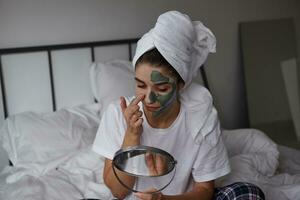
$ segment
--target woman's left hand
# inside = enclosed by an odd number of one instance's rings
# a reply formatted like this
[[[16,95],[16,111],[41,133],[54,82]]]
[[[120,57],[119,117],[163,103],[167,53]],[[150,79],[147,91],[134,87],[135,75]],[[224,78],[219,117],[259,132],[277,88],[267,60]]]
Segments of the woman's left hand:
[[[157,190],[153,188],[152,189],[148,189],[150,190],[144,191],[142,194],[141,192],[133,194],[136,196],[137,197],[139,198],[137,199],[144,200],[163,200],[163,194],[161,192],[157,192]]]

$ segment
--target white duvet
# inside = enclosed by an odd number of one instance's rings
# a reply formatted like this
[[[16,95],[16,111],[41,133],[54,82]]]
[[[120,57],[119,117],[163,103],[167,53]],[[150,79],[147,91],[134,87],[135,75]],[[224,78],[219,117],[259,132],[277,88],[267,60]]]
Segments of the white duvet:
[[[90,150],[101,116],[99,105],[86,105],[63,109],[54,113],[40,114],[28,112],[8,118],[1,130],[1,140],[15,167],[6,167],[0,175],[0,199],[15,200],[50,200],[63,199],[70,200],[87,198],[108,199],[114,199],[107,187],[103,184],[102,173],[104,159]],[[223,137],[229,153],[232,172],[228,175],[216,181],[218,187],[239,181],[244,181],[256,184],[262,188],[268,200],[300,200],[300,151],[277,145],[261,132],[253,129],[223,130]],[[59,142],[55,141],[59,137]]]
[[[101,199],[113,199],[108,189],[103,183],[102,174],[104,159],[91,150],[91,146],[97,130],[101,115],[100,109],[97,103],[92,105],[83,105],[71,108],[65,108],[53,113],[46,113],[40,114],[32,112],[28,112],[16,115],[7,119],[1,130],[1,139],[3,148],[7,151],[10,159],[15,167],[6,167],[2,172],[0,176],[0,199],[17,200],[50,200],[94,198]]]
[[[300,151],[286,147],[277,145],[262,132],[254,129],[238,129],[240,130],[223,131],[223,138],[228,151],[232,172],[228,175],[218,180],[217,183],[220,186],[224,186],[231,183],[240,181],[249,182],[258,185],[264,192],[267,200],[300,200]]]
[[[2,180],[0,199],[23,200],[43,200],[41,199],[52,200],[70,199],[71,200],[87,198],[112,199],[112,197],[107,187],[103,184],[102,175],[103,159],[91,151],[91,147],[77,152],[74,156],[60,164],[55,168],[50,170],[45,174],[38,176],[28,174],[17,180],[13,180],[14,175],[23,169],[6,168],[2,173],[1,182]],[[5,179],[9,181],[11,183],[5,183]]]

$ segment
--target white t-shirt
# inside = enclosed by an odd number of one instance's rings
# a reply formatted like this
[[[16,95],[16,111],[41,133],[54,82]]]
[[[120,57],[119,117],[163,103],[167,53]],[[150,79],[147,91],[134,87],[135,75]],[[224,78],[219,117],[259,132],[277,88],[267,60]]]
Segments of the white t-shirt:
[[[173,195],[185,193],[189,188],[192,179],[197,182],[213,180],[225,175],[230,172],[230,168],[226,149],[221,138],[219,123],[214,126],[207,122],[198,122],[204,124],[199,131],[206,130],[205,125],[213,128],[202,137],[196,141],[191,132],[195,128],[191,126],[189,114],[191,109],[186,107],[187,103],[182,103],[179,114],[170,127],[163,129],[152,128],[148,123],[144,115],[143,130],[140,143],[143,145],[155,147],[162,149],[168,152],[174,157],[177,162],[176,167],[176,173],[174,178],[170,185],[163,190],[163,194]],[[124,118],[118,101],[111,103],[103,115],[93,146],[94,151],[109,159],[113,159],[115,152],[119,150],[122,144],[126,129],[126,122]],[[153,187],[159,189],[169,181],[174,171],[164,177],[146,178],[138,178],[135,185],[135,190],[145,190]],[[131,98],[126,98],[127,105],[133,97]],[[134,199],[132,194],[125,199]]]

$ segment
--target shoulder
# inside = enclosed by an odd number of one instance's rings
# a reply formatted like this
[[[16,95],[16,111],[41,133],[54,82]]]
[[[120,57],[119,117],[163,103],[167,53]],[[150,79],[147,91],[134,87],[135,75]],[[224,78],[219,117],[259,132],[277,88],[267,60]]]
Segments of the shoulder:
[[[205,137],[214,135],[216,136],[212,138],[218,138],[220,134],[219,127],[219,121],[217,112],[213,105],[213,99],[210,93],[206,88],[201,85],[196,83],[193,83],[181,93],[181,100],[182,104],[186,111],[186,118],[187,124],[193,138],[196,143],[200,143]]]
[[[191,85],[181,91],[180,97],[182,97],[180,99],[183,105],[185,105],[187,108],[192,109],[190,108],[201,106],[208,107],[212,105],[213,99],[211,94],[208,90],[208,89],[201,85],[196,83],[192,83]]]
[[[110,118],[119,119],[123,118],[123,115],[122,110],[120,104],[120,100],[118,99],[109,103],[107,107],[106,107],[102,118]],[[124,97],[127,105],[131,102],[134,97],[135,96],[130,96],[132,97]]]

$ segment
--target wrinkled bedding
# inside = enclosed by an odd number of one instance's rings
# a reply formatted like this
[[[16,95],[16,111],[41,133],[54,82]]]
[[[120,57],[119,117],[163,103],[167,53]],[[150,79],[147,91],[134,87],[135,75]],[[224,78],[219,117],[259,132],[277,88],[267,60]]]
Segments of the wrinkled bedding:
[[[0,132],[2,144],[14,166],[7,166],[0,175],[0,199],[31,200],[79,199],[88,198],[113,199],[107,187],[103,184],[102,175],[102,171],[104,159],[91,150],[91,146],[95,136],[101,116],[101,109],[97,103],[92,105],[82,105],[70,108],[65,108],[55,112],[47,113],[41,113],[27,112],[10,117],[5,122]]]
[[[231,183],[239,181],[249,182],[257,185],[264,191],[267,200],[300,200],[300,151],[283,146],[277,145],[264,134],[261,131],[253,129],[240,129],[238,130],[227,130],[223,131],[223,138],[228,151],[232,172],[228,175],[216,181],[218,186],[224,186]]]
[[[92,148],[87,148],[77,152],[67,160],[57,165],[57,167],[48,171],[47,173],[39,176],[31,174],[27,174],[15,180],[17,174],[23,170],[13,167],[8,167],[2,172],[1,179],[2,182],[0,199],[23,199],[38,200],[44,199],[48,200],[74,199],[92,198],[103,199],[113,199],[107,187],[103,183],[102,177],[103,159],[90,150]],[[4,183],[5,178],[10,183]]]
[[[99,104],[94,105],[83,105],[71,108],[66,108],[51,114],[38,114],[30,112],[24,113],[8,118],[1,130],[1,140],[14,166],[7,166],[0,174],[0,199],[31,200],[81,199],[85,198],[114,199],[103,182],[102,174],[104,158],[91,151],[91,147],[101,116]],[[238,129],[234,130],[223,130],[223,138],[228,151],[232,172],[216,181],[217,186],[223,186],[238,181],[250,182],[260,186],[266,195],[266,199],[279,200],[300,200],[300,151],[286,147],[277,145],[262,132],[254,129]],[[60,137],[57,143],[55,137]]]

